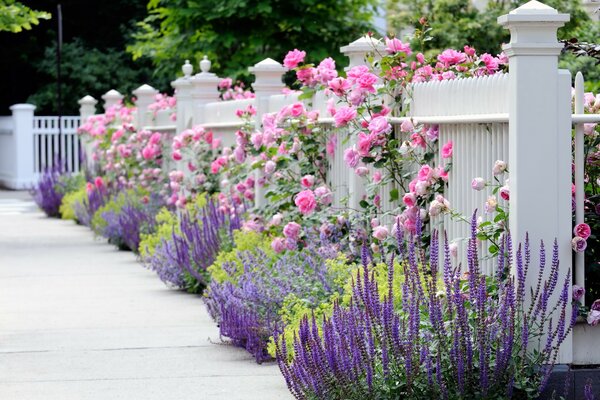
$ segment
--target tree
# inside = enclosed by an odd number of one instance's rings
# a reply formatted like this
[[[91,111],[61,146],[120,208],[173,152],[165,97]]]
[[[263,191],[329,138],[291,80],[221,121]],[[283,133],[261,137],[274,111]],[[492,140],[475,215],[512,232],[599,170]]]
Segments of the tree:
[[[11,0],[0,0],[0,31],[7,31],[15,33],[21,32],[23,29],[28,30],[32,29],[32,25],[38,25],[40,19],[51,19],[51,14],[47,12],[34,10],[17,1]]]
[[[294,48],[305,50],[315,60],[331,56],[339,62],[345,62],[339,51],[339,47],[347,44],[372,29],[371,21],[378,0],[299,0],[295,1],[271,0],[150,0],[148,4],[149,16],[138,24],[138,30],[134,35],[135,42],[127,48],[135,59],[145,55],[151,57],[159,73],[172,75],[178,72],[184,59],[199,61],[205,53],[213,62],[213,70],[222,74],[239,78],[247,74],[247,67],[267,57],[281,60],[288,51]]]
[[[61,64],[63,79],[63,97],[69,101],[64,105],[64,109],[67,114],[78,114],[77,100],[88,94],[98,99],[110,89],[115,89],[122,93],[127,95],[142,84],[147,82],[158,88],[165,88],[169,87],[169,82],[157,80],[152,76],[152,69],[149,60],[140,60],[136,65],[125,51],[111,48],[105,49],[100,49],[88,46],[82,39],[75,39],[70,42],[64,43],[62,48],[63,60]],[[56,49],[55,44],[45,49],[43,59],[34,66],[39,74],[45,77],[47,83],[38,88],[35,94],[28,97],[27,102],[35,104],[38,108],[51,113],[57,112],[56,106]]]
[[[436,53],[447,48],[461,49],[465,44],[476,48],[480,54],[486,52],[495,54],[501,51],[501,44],[509,41],[509,32],[497,24],[497,17],[503,15],[527,2],[529,0],[489,0],[483,10],[478,9],[471,0],[387,0],[388,16],[389,25],[398,32],[411,28],[415,29],[420,26],[419,19],[426,18],[430,31],[431,40],[425,43],[424,51]],[[559,32],[559,37],[563,39],[569,39],[589,31],[593,23],[581,5],[581,0],[544,0],[545,4],[571,15],[571,19]]]

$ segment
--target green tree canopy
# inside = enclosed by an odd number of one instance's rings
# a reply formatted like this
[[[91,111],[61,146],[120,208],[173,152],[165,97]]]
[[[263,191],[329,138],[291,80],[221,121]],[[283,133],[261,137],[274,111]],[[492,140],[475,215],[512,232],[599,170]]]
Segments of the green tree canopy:
[[[312,60],[331,56],[339,62],[345,62],[339,52],[339,47],[347,44],[372,29],[371,21],[377,4],[377,0],[340,0],[334,1],[308,0],[285,1],[281,0],[150,0],[148,4],[149,16],[138,24],[139,29],[134,36],[135,42],[127,48],[135,57],[150,56],[159,72],[176,76],[184,59],[199,61],[205,53],[213,62],[213,69],[223,75],[239,77],[247,75],[247,67],[267,57],[282,60],[288,50],[295,48],[306,50]]]
[[[38,25],[40,19],[51,19],[51,14],[47,12],[34,10],[15,0],[0,0],[0,31],[7,31],[17,33],[22,31],[23,29],[28,30],[32,29],[32,25]]]
[[[431,38],[425,45],[425,51],[438,52],[447,48],[461,49],[465,44],[476,48],[479,53],[497,53],[501,51],[501,44],[509,41],[509,32],[497,23],[497,18],[527,2],[529,0],[489,0],[485,9],[479,10],[471,0],[387,0],[388,16],[388,21],[392,31],[401,32],[408,29],[420,27],[419,19],[426,18],[430,30],[428,33]],[[559,32],[560,38],[569,39],[587,33],[593,23],[581,5],[581,0],[544,0],[545,4],[571,15],[571,19]]]

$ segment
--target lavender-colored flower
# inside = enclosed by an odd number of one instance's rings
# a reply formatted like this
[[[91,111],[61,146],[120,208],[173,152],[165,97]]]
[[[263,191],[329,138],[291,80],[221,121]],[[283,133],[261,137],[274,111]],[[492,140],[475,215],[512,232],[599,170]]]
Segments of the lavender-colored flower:
[[[573,325],[568,321],[570,274],[559,275],[558,250],[555,244],[551,269],[546,278],[545,255],[542,243],[537,289],[525,287],[530,263],[530,249],[528,241],[513,255],[510,237],[505,238],[503,248],[506,256],[501,265],[514,261],[517,272],[516,280],[501,273],[489,278],[483,274],[477,261],[476,229],[473,229],[468,249],[468,273],[463,280],[452,265],[448,241],[444,241],[443,270],[437,271],[437,249],[430,250],[429,268],[421,264],[426,261],[419,246],[421,239],[418,235],[408,239],[408,251],[399,257],[404,277],[401,293],[388,292],[383,298],[377,288],[377,281],[371,272],[370,259],[363,253],[363,267],[353,280],[352,300],[346,308],[336,304],[331,315],[321,321],[304,319],[294,341],[293,354],[289,354],[284,340],[277,338],[277,360],[291,393],[298,399],[324,398],[331,399],[392,398],[497,398],[527,396],[523,388],[521,372],[515,377],[515,371],[535,370],[534,365],[544,365],[527,378],[533,389],[543,390],[560,346]],[[537,340],[544,334],[543,351],[530,354],[527,349],[533,339]],[[532,307],[525,307],[525,295],[531,291],[534,295]],[[434,288],[443,281],[445,297],[440,298]],[[559,302],[550,304],[554,290],[560,291]],[[437,246],[437,233],[432,233],[432,245]],[[389,282],[393,281],[394,269],[390,268]],[[308,333],[322,331],[321,335]]]

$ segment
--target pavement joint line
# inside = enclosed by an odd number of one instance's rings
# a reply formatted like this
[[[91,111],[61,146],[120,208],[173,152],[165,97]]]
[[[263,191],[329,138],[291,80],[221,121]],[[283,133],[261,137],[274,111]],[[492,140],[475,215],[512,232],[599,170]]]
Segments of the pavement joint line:
[[[152,377],[154,376],[140,377],[114,378],[104,378],[70,379],[59,379],[37,380],[7,380],[9,381],[0,380],[0,385],[6,384],[25,383],[43,383],[66,382],[84,382],[107,381],[128,381],[151,380],[185,379],[206,378],[233,378],[233,379],[241,377],[279,377],[279,372],[271,374],[237,374],[234,376],[226,374],[199,375],[181,376],[170,376]]]

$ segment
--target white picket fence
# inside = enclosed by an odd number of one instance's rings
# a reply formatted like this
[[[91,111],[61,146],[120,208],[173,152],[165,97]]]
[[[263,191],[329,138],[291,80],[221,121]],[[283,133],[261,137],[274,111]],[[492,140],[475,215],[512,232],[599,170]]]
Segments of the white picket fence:
[[[16,104],[11,107],[12,115],[7,117],[0,117],[0,185],[10,189],[30,189],[38,179],[40,174],[46,168],[52,168],[57,162],[61,163],[63,170],[70,172],[79,172],[81,163],[81,149],[77,131],[80,121],[80,116],[62,116],[61,121],[61,131],[58,124],[59,117],[34,117],[35,106],[28,104]]]
[[[561,282],[571,268],[572,207],[571,196],[572,171],[571,132],[575,126],[576,222],[583,222],[583,123],[600,122],[599,115],[583,115],[583,77],[576,78],[575,115],[572,111],[571,77],[569,71],[558,70],[558,58],[562,45],[556,41],[556,32],[570,17],[536,1],[532,1],[498,19],[499,23],[511,31],[511,42],[504,46],[510,65],[510,73],[491,76],[416,84],[411,87],[411,102],[408,117],[391,116],[390,120],[399,136],[399,126],[407,117],[419,123],[439,124],[439,142],[441,146],[449,140],[454,142],[454,152],[448,185],[444,192],[453,209],[469,217],[476,208],[484,220],[489,217],[482,211],[489,191],[477,192],[471,189],[471,180],[476,177],[492,180],[492,166],[496,160],[507,160],[510,172],[510,202],[501,204],[510,210],[510,230],[515,241],[522,242],[528,232],[533,247],[532,264],[536,266],[538,245],[542,239],[549,250],[557,239],[560,254]],[[194,125],[202,125],[222,138],[224,145],[232,145],[235,139],[234,134],[241,124],[234,112],[251,104],[257,109],[256,126],[265,113],[279,111],[282,106],[297,101],[297,95],[281,95],[283,87],[282,76],[287,70],[279,63],[269,58],[248,69],[256,76],[253,86],[256,99],[218,102],[217,76],[210,72],[210,62],[205,59],[200,64],[201,72],[192,76],[192,66],[187,62],[183,67],[184,76],[173,82],[177,99],[177,122],[167,126],[153,127],[146,108],[157,92],[146,84],[134,92],[138,100],[138,126],[170,132],[179,132]],[[346,144],[343,137],[338,137],[336,152],[330,161],[329,182],[335,194],[334,207],[341,207],[346,197],[350,208],[357,209],[364,192],[363,181],[342,160],[343,150],[353,144],[351,137]],[[559,363],[591,364],[600,363],[600,347],[592,345],[600,333],[578,325],[570,339],[562,346]],[[382,45],[369,37],[363,37],[340,49],[350,60],[350,67],[366,63],[366,55]],[[446,230],[451,241],[459,241],[468,236],[469,225],[444,216],[433,220],[435,225]],[[320,110],[320,121],[326,130],[333,123],[325,111],[325,94],[317,93],[312,101],[313,109]],[[80,101],[82,119],[94,114],[96,100],[88,96]],[[583,256],[578,254],[574,271],[575,283],[584,287]],[[104,97],[105,108],[124,96],[111,90]],[[491,274],[495,268],[492,262],[484,259],[483,267]],[[263,188],[257,187],[257,204],[264,202]],[[384,190],[382,202],[385,208],[388,201]],[[529,285],[535,285],[533,272],[529,278]],[[464,249],[458,259],[464,261]],[[487,250],[481,248],[484,258]]]

